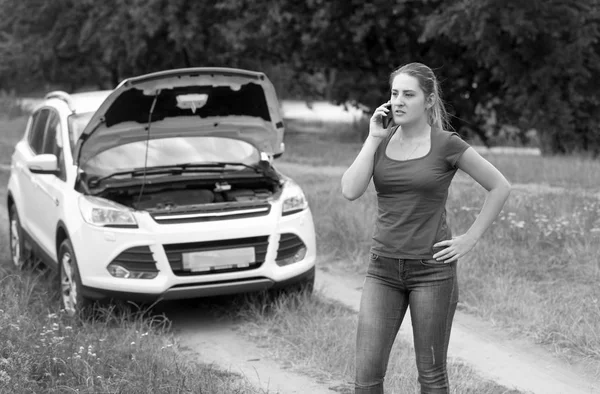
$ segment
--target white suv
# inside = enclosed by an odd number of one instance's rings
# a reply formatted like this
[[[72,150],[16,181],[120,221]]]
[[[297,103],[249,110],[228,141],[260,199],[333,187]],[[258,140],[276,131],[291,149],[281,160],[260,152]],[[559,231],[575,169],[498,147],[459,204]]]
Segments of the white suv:
[[[63,307],[70,313],[75,313],[95,300],[118,298],[139,302],[209,296],[292,287],[312,288],[315,272],[316,247],[313,219],[305,196],[299,185],[273,168],[272,160],[283,153],[283,123],[274,87],[263,73],[223,68],[188,68],[155,73],[124,80],[115,90],[71,94],[50,92],[32,114],[22,139],[15,147],[8,186],[8,202],[12,259],[17,268],[34,258],[59,271]]]

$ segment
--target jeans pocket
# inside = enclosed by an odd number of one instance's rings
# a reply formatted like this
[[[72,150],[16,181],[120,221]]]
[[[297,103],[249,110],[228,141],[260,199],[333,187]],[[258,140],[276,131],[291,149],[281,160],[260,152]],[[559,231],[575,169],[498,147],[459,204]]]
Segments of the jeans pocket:
[[[436,267],[447,266],[451,266],[451,264],[447,263],[444,261],[439,261],[435,259],[431,258],[433,259],[421,259],[420,261],[421,265],[428,267]]]

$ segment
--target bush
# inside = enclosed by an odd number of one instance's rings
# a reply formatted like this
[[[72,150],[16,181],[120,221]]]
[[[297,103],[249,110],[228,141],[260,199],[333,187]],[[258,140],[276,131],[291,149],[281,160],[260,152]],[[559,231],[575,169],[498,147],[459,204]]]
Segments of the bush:
[[[0,90],[0,117],[7,117],[10,119],[16,118],[27,114],[26,109],[22,105],[21,101],[16,95],[14,91],[10,91]]]

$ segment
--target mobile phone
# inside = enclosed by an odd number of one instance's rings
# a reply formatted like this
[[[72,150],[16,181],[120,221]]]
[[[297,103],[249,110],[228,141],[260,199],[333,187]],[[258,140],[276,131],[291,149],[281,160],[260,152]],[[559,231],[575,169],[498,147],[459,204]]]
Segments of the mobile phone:
[[[387,114],[384,116],[382,116],[382,120],[383,128],[386,129],[387,129],[390,124],[393,124],[393,114],[391,110],[391,105],[388,105],[389,110]]]

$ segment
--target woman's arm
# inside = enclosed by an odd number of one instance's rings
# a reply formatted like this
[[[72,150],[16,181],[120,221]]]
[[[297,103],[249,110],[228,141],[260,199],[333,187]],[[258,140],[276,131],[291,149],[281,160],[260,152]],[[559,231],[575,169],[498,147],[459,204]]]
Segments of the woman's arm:
[[[342,177],[342,193],[345,198],[349,200],[354,200],[362,196],[367,188],[372,176],[374,159],[374,154],[382,139],[370,136],[366,140],[361,150],[351,166],[347,169]]]
[[[362,196],[367,188],[372,176],[373,169],[374,155],[380,143],[387,135],[389,131],[384,128],[382,119],[389,111],[389,101],[376,109],[370,119],[369,134],[360,152],[352,164],[346,171],[342,177],[341,183],[343,196],[349,200],[354,200]]]
[[[434,247],[444,247],[446,248],[434,254],[433,258],[449,263],[462,257],[473,248],[482,235],[490,226],[496,218],[502,209],[511,191],[511,186],[504,176],[490,163],[471,147],[464,152],[458,162],[458,167],[473,178],[477,182],[488,191],[488,193],[479,215],[466,233],[451,240],[442,241],[435,244]]]

